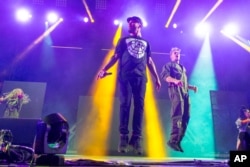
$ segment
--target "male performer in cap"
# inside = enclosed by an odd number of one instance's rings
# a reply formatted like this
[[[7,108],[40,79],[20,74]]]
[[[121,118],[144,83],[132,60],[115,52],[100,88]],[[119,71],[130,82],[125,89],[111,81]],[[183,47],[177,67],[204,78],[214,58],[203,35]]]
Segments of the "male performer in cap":
[[[107,70],[111,68],[119,60],[118,73],[118,78],[120,89],[120,126],[119,124],[120,140],[118,150],[120,152],[125,153],[129,151],[129,146],[139,155],[143,153],[142,144],[142,126],[144,111],[144,103],[146,87],[147,80],[146,69],[147,66],[153,76],[155,80],[156,89],[159,90],[161,86],[160,80],[157,73],[156,68],[151,56],[151,52],[149,43],[144,39],[142,37],[141,31],[143,24],[141,19],[136,16],[131,17],[127,18],[129,35],[120,39],[116,47],[114,54],[110,60],[102,69],[98,74],[98,79],[107,76]],[[128,127],[130,114],[130,110],[132,99],[134,105],[132,125],[132,134],[129,134],[129,129]]]
[[[170,54],[170,62],[166,63],[162,68],[161,77],[164,81],[168,83],[168,92],[171,103],[171,118],[172,124],[170,138],[168,142],[167,143],[169,147],[176,151],[184,152],[180,144],[185,134],[189,120],[190,116],[190,108],[189,89],[193,90],[195,92],[199,91],[197,87],[192,85],[190,85],[189,86],[186,72],[186,68],[181,64],[180,63],[180,54],[181,50],[179,48],[175,47],[171,49]]]

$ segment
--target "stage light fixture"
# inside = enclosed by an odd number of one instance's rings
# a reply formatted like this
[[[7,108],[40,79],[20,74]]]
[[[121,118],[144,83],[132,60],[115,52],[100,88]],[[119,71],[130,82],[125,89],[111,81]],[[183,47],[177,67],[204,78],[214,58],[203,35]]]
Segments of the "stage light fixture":
[[[49,13],[48,13],[47,17],[47,21],[50,23],[54,23],[59,20],[59,18],[58,14],[57,14],[53,12]]]
[[[116,19],[114,21],[114,25],[119,25],[120,23],[120,21]]]
[[[28,10],[29,9],[21,8],[23,9],[19,9],[16,13],[16,17],[18,21],[25,22],[29,20],[32,16]]]
[[[237,35],[239,30],[238,26],[234,23],[230,23],[224,26],[222,31],[227,34],[233,36],[233,35]]]
[[[211,33],[211,27],[209,23],[205,22],[201,23],[200,23],[196,25],[195,30],[195,34],[199,37],[205,37],[206,35]]]
[[[179,26],[175,23],[172,25],[174,29],[175,29]]]
[[[34,147],[35,154],[39,155],[38,156],[36,160],[36,164],[41,165],[63,165],[64,163],[64,156],[61,154],[66,154],[68,144],[69,130],[69,125],[66,119],[59,113],[53,113],[43,118],[43,120],[37,124],[37,133],[35,138]]]
[[[83,20],[85,23],[89,22],[89,18],[88,17],[84,17]]]
[[[142,18],[143,26],[143,27],[147,27],[148,26],[148,22]]]

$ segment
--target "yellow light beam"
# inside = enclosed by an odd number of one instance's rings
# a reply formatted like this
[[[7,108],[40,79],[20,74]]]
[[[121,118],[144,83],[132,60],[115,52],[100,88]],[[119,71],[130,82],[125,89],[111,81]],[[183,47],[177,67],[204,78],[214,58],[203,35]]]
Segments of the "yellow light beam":
[[[107,76],[107,77],[97,81],[95,80],[92,85],[93,85],[91,89],[91,94],[93,95],[91,104],[91,108],[89,108],[90,112],[89,116],[83,121],[81,137],[80,138],[82,142],[78,144],[80,148],[79,148],[81,153],[87,155],[91,155],[106,156],[107,154],[109,141],[110,129],[113,112],[113,108],[115,101],[115,96],[117,69],[117,63],[109,71],[112,72],[112,76]],[[117,31],[114,38],[113,43],[113,48],[116,45],[117,41],[121,36],[121,25]],[[114,49],[112,49],[108,53],[104,61],[102,66],[108,62],[114,53]]]
[[[228,34],[223,31],[221,31],[221,33],[236,43],[248,52],[250,52],[250,46],[246,44],[243,42],[242,42],[233,36],[232,36]]]
[[[148,157],[154,157],[162,158],[166,157],[166,153],[165,148],[166,148],[164,136],[164,132],[163,131],[159,114],[156,101],[154,95],[154,90],[155,90],[154,86],[152,82],[152,79],[147,70],[147,75],[149,79],[148,83],[147,84],[145,102],[145,124],[146,130],[145,128],[146,135],[146,143],[145,143]]]
[[[88,6],[86,0],[82,0],[84,6],[87,13],[89,17],[91,22],[92,22],[93,24],[94,20]]]
[[[223,1],[224,0],[218,0],[215,4],[210,10],[207,14],[202,20],[201,23],[205,22],[208,18],[218,7]]]
[[[181,0],[176,0],[176,2],[173,9],[167,22],[165,26],[167,29],[169,26],[170,22],[171,22],[173,17],[177,10],[181,2]]]

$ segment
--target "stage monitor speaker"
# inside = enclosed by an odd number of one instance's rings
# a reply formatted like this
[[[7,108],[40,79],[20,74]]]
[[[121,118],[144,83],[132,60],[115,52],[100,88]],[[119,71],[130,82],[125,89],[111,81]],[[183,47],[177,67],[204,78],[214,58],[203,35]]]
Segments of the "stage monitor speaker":
[[[38,119],[25,119],[7,118],[0,118],[0,130],[5,129],[9,130],[12,132],[13,138],[12,144],[14,145],[18,145],[30,147],[32,148],[33,147],[34,139],[36,134],[36,130],[37,124],[42,120]]]

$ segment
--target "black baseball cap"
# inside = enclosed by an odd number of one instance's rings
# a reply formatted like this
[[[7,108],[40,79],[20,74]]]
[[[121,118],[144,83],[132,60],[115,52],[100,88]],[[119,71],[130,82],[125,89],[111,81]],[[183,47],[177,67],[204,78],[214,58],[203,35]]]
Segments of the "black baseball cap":
[[[136,16],[131,16],[133,17],[128,17],[127,20],[128,23],[131,21],[137,22],[141,24],[142,26],[143,24],[143,23],[141,19],[142,18],[140,18]]]

